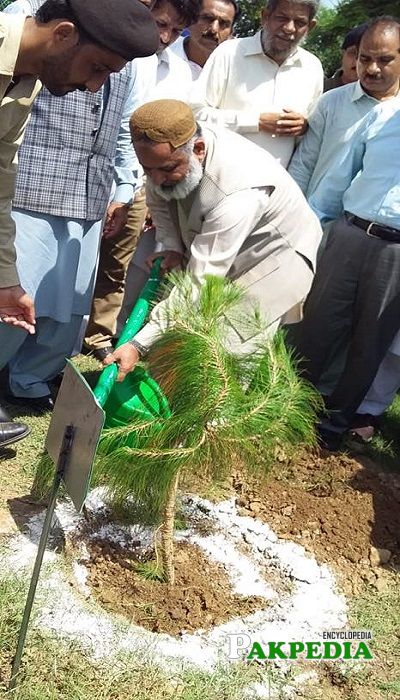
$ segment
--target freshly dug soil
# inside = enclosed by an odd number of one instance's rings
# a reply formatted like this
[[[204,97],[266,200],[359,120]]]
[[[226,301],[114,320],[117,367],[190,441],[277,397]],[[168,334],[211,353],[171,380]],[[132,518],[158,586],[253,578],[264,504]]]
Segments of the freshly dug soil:
[[[273,474],[265,485],[254,482],[250,483],[237,474],[233,481],[240,513],[256,517],[269,524],[278,536],[299,542],[321,562],[326,562],[333,566],[340,578],[342,587],[347,593],[356,594],[365,583],[375,584],[386,567],[399,570],[400,564],[400,474],[381,471],[371,462],[363,457],[363,463],[345,455],[310,453],[297,455],[291,463],[275,466]],[[384,550],[389,560],[381,565],[376,560],[377,550]]]
[[[115,547],[108,542],[97,541],[91,548],[91,559],[87,566],[89,573],[87,583],[98,602],[108,610],[124,615],[130,622],[144,627],[152,631],[178,635],[183,631],[192,631],[200,629],[207,629],[236,617],[242,617],[265,607],[269,604],[264,598],[254,597],[245,598],[234,594],[229,579],[223,568],[207,559],[199,548],[193,545],[180,543],[175,547],[175,584],[171,589],[164,583],[146,579],[135,570],[137,562],[130,558],[127,552]]]

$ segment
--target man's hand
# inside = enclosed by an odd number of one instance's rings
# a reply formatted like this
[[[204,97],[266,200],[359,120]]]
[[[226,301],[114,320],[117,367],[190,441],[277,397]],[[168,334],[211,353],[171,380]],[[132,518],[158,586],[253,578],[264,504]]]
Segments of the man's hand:
[[[283,109],[283,112],[279,115],[279,119],[277,123],[277,134],[282,136],[300,136],[304,134],[308,127],[308,121],[301,113],[294,112],[289,109]]]
[[[21,286],[17,285],[12,287],[0,288],[0,321],[21,328],[31,334],[35,334],[35,316],[34,303],[30,296],[23,290]]]
[[[119,371],[118,372],[117,381],[123,381],[127,374],[133,370],[140,358],[138,350],[134,346],[129,343],[125,343],[115,350],[104,359],[103,364],[105,366],[115,363],[117,363]]]
[[[161,267],[162,271],[167,272],[177,267],[181,267],[183,256],[183,254],[175,251],[161,251],[163,252],[154,253],[146,259],[146,264],[150,269],[157,258],[164,258]]]
[[[126,225],[129,206],[131,205],[117,202],[113,202],[108,207],[102,236],[105,238],[112,238],[120,233]]]
[[[307,119],[302,115],[285,108],[281,113],[264,113],[260,114],[259,126],[260,130],[265,131],[276,136],[299,136],[305,133],[308,127]]]
[[[145,231],[153,228],[153,224],[151,212],[150,211],[148,207],[146,210],[145,220],[143,228]]]
[[[276,135],[277,131],[277,123],[281,116],[279,113],[261,113],[259,119],[259,130],[267,132]]]

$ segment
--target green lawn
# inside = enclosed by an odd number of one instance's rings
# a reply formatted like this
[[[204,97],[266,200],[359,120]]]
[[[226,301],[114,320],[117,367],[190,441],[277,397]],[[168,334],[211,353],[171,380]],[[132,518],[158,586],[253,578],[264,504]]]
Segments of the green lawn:
[[[0,576],[0,697],[16,700],[159,700],[171,698],[186,700],[246,700],[245,688],[254,682],[267,683],[277,675],[271,667],[236,665],[223,666],[210,674],[191,671],[169,673],[133,655],[113,659],[109,664],[96,664],[90,660],[81,648],[44,635],[31,626],[24,657],[23,674],[18,691],[12,695],[6,692],[6,685],[26,593],[26,582],[6,576],[3,572]],[[366,587],[364,596],[352,603],[352,628],[373,628],[375,632],[374,648],[378,651],[377,662],[344,678],[339,686],[321,676],[321,684],[314,684],[304,696],[308,700],[319,697],[323,700],[394,700],[400,697],[400,589],[391,583],[382,594]],[[29,438],[19,444],[16,450],[7,450],[0,461],[0,512],[7,513],[12,499],[30,494],[32,483],[36,480],[49,416],[26,416],[33,430]],[[384,418],[382,436],[377,436],[367,450],[368,456],[385,468],[399,471],[400,437],[400,396]],[[80,370],[89,372],[93,384],[98,370],[97,363],[87,358],[78,358]],[[285,700],[285,694],[282,690],[281,700]]]
[[[387,468],[400,471],[400,395],[398,395],[390,408],[384,415],[382,419],[382,432],[375,437],[368,449],[367,454],[376,462]]]

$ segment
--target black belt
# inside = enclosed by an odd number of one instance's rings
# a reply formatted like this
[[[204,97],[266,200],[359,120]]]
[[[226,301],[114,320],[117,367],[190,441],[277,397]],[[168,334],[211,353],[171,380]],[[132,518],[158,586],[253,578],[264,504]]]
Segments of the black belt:
[[[360,218],[349,212],[344,212],[347,221],[351,224],[366,231],[368,235],[379,238],[386,241],[400,243],[400,230],[383,225]]]

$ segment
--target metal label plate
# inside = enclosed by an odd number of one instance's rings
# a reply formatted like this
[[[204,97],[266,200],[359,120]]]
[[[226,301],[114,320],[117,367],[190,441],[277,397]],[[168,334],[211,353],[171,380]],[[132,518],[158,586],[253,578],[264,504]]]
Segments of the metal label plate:
[[[57,464],[65,430],[68,425],[72,425],[74,429],[74,436],[67,467],[64,476],[65,487],[79,513],[82,509],[89,489],[93,463],[105,418],[105,412],[98,404],[88,384],[77,368],[69,361],[68,362],[53,412],[51,421],[46,439],[45,446],[54,463]]]

